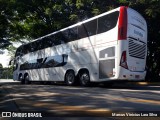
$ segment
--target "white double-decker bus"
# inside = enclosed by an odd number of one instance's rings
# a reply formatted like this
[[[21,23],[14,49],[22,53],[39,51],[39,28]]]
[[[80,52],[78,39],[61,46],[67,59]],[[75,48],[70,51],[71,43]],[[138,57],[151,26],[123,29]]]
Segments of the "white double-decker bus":
[[[104,13],[89,19],[60,30],[39,38],[27,44],[21,45],[17,50],[15,55],[14,64],[14,80],[18,80],[22,83],[29,83],[32,81],[65,81],[67,85],[74,85],[78,80],[82,86],[87,86],[91,82],[101,82],[115,80],[131,80],[135,81],[140,80],[144,80],[146,73],[145,69],[147,52],[147,25],[145,20],[139,13],[132,9],[127,7],[122,6],[115,9]]]

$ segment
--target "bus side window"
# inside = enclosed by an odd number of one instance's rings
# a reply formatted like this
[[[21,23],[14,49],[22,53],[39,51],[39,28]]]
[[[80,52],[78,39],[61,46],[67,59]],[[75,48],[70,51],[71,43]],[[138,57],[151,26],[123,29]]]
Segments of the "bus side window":
[[[17,49],[15,57],[16,56],[22,56],[24,53],[24,49],[23,51],[24,46],[23,45],[21,46]]]
[[[69,42],[69,36],[68,38],[69,30],[68,29],[61,32],[62,35],[61,38],[61,43],[65,43]]]
[[[19,47],[16,52],[15,57],[18,56],[19,56],[20,52],[20,47]]]
[[[42,39],[43,49],[46,48],[53,46],[52,45],[52,43],[51,43],[49,38],[47,37],[46,37]]]
[[[117,11],[112,13],[111,13],[107,15],[103,16],[99,18],[98,19],[98,34],[108,31],[116,26],[118,20],[119,12]]]
[[[78,29],[79,28],[75,27],[68,30],[69,31],[68,36],[69,42],[72,41],[77,40],[78,36]]]
[[[63,34],[60,32],[59,32],[55,34],[54,44],[56,45],[60,45],[61,44],[61,40],[64,40],[62,38]]]
[[[87,32],[84,27],[83,25],[79,25],[78,28],[78,39],[80,39],[84,38],[88,36],[87,33]]]
[[[25,45],[24,45],[23,49],[23,53],[26,54],[29,52],[28,49],[29,46]]]
[[[36,40],[34,43],[34,51],[37,51],[38,50],[38,46],[39,44]]]
[[[42,40],[38,40],[37,43],[37,49],[39,50],[43,49],[43,44]]]
[[[54,46],[55,45],[54,40],[55,42],[55,35],[54,34],[49,36],[48,36],[50,47]]]
[[[47,39],[47,47],[52,47],[53,45],[52,39],[49,37],[45,38]]]
[[[18,66],[17,60],[14,60],[13,67],[13,71],[17,70]]]
[[[87,35],[90,36],[95,35],[97,30],[97,19],[90,21],[86,23],[85,22],[83,26],[85,30],[86,32],[87,30]]]
[[[34,52],[36,47],[35,42],[31,43],[29,47],[30,47],[30,52]]]

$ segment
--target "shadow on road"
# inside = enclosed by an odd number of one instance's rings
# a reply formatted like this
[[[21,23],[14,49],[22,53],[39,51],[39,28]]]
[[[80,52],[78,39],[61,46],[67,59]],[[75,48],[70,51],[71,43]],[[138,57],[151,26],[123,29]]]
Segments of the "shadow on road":
[[[109,89],[132,89],[135,90],[133,89],[138,90],[160,90],[160,82],[146,83],[148,82],[113,82],[108,84],[107,82],[104,84],[97,85],[97,87]]]
[[[90,87],[70,86],[66,86],[61,83],[45,83],[45,85],[38,83],[33,83],[29,85],[19,85],[19,83],[15,84],[9,83],[0,86],[0,110],[6,111],[31,112],[31,111],[36,112],[41,112],[48,116],[87,116],[106,116],[111,115],[112,111],[156,111],[160,110],[160,101],[159,103],[160,95],[159,91],[160,86],[158,85],[132,83],[131,82],[121,83],[115,83],[111,86],[112,85],[104,85],[100,84],[94,85]]]

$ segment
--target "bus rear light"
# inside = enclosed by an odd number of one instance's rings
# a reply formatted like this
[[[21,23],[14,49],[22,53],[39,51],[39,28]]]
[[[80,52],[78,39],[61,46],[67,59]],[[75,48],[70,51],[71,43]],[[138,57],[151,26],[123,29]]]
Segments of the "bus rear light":
[[[120,65],[122,67],[126,69],[128,69],[127,60],[127,56],[126,51],[123,51],[121,56]]]
[[[119,20],[118,25],[118,40],[125,40],[127,37],[127,22],[128,24],[127,19],[127,7],[123,7],[125,6],[121,7],[120,8]]]

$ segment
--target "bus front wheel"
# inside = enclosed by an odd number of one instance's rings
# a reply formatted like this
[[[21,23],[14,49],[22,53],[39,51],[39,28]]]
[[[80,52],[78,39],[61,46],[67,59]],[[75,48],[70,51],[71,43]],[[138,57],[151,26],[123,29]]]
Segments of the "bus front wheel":
[[[26,83],[25,82],[21,73],[18,78],[18,79],[21,83],[22,84]]]
[[[75,76],[74,71],[68,71],[65,76],[65,81],[67,85],[71,86],[75,84]]]

